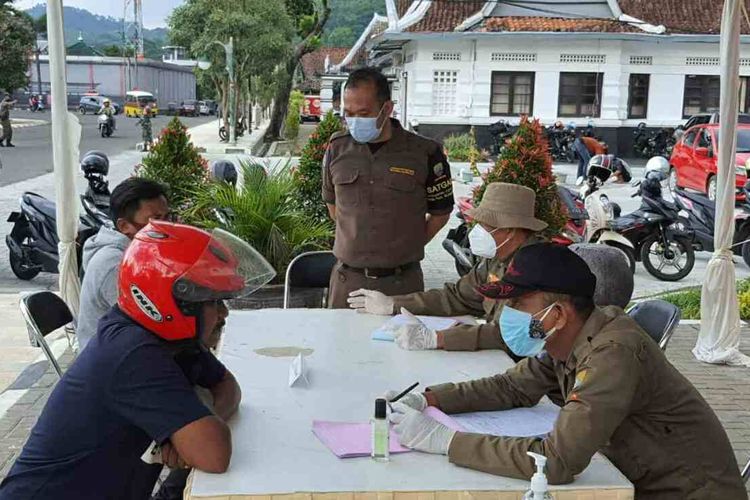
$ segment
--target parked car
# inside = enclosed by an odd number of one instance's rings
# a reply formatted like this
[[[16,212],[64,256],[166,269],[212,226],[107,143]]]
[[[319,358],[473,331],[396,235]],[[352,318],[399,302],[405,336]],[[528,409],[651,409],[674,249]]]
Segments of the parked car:
[[[702,113],[693,115],[688,118],[685,124],[679,126],[675,129],[674,136],[675,140],[679,140],[685,131],[697,125],[710,124],[719,124],[719,115],[718,111],[713,113]],[[738,113],[738,124],[750,124],[750,114],[746,113]]]
[[[211,114],[210,109],[206,102],[207,101],[198,101],[198,114],[202,116],[207,116]]]
[[[182,116],[193,116],[193,117],[198,115],[198,100],[188,100],[181,103],[179,110],[179,114]]]
[[[719,135],[719,124],[696,125],[687,130],[680,140],[675,146],[670,161],[669,186],[673,191],[677,188],[688,188],[706,194],[710,200],[716,201],[716,176],[717,170]],[[744,199],[743,187],[747,179],[746,163],[750,160],[750,124],[740,124],[737,128],[737,140],[735,160],[736,186],[736,196],[739,201]]]
[[[78,110],[80,114],[84,115],[88,113],[97,113],[102,107],[105,96],[95,95],[89,96],[82,96],[79,102]],[[123,108],[119,104],[110,99],[111,103],[115,111],[115,114],[119,114]]]
[[[214,100],[207,99],[204,101],[208,107],[210,116],[211,115],[216,115],[218,111],[218,103]]]
[[[178,115],[179,109],[180,107],[178,103],[173,101],[171,101],[167,103],[166,112],[166,114],[170,116],[174,116]]]

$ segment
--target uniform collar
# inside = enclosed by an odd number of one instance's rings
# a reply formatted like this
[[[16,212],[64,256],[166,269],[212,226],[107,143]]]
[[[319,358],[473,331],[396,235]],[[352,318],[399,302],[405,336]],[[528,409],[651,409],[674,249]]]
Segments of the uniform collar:
[[[497,259],[500,263],[505,264],[509,263],[518,252],[522,248],[541,242],[541,241],[534,232],[528,237],[526,241],[521,244],[510,256],[503,260]]]
[[[578,361],[588,356],[592,349],[591,341],[595,336],[599,334],[603,326],[613,319],[604,310],[596,306],[582,328],[565,363],[566,371],[570,372],[575,371]]]

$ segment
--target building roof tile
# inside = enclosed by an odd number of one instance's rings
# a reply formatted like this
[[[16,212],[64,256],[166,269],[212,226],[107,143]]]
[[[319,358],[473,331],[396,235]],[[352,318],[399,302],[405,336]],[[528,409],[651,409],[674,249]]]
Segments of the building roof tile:
[[[687,33],[716,34],[720,32],[723,4],[722,0],[619,0],[619,5],[624,13],[642,20],[654,25],[664,25],[669,33]],[[750,29],[744,21],[741,28],[743,33],[750,33]],[[750,0],[745,0],[745,6],[750,10]]]
[[[326,56],[330,56],[330,64],[332,65],[340,63],[350,51],[350,47],[324,47],[303,56],[301,62],[301,66],[304,80],[298,87],[305,92],[316,92],[320,90],[320,75],[325,72],[324,64]]]
[[[485,19],[480,25],[475,27],[472,31],[487,32],[642,32],[639,28],[627,24],[612,20],[588,19],[574,19],[543,17],[494,17]]]
[[[433,0],[432,4],[425,14],[422,20],[415,24],[409,27],[406,31],[413,32],[439,32],[452,31],[466,19],[480,11],[486,2],[482,0],[437,1]],[[409,0],[399,0],[397,6],[399,17],[402,17],[412,2]]]

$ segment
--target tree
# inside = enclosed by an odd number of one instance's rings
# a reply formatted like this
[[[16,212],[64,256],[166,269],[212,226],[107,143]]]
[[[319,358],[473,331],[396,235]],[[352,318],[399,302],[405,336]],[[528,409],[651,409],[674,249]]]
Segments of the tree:
[[[28,85],[28,78],[27,73],[29,55],[33,52],[35,40],[34,31],[31,18],[13,7],[11,0],[0,0],[0,87],[9,93]]]
[[[330,0],[331,12],[330,18],[326,24],[322,43],[327,46],[340,47],[348,47],[353,45],[372,19],[373,13],[385,14],[385,0]]]
[[[301,210],[308,214],[316,221],[322,223],[331,223],[325,204],[321,198],[322,182],[322,163],[328,142],[334,133],[340,131],[343,127],[339,118],[329,111],[323,118],[301,152],[299,164],[294,174],[294,182],[296,190],[295,199]]]
[[[552,171],[552,159],[550,155],[547,140],[539,120],[530,121],[527,116],[523,116],[518,129],[514,136],[506,142],[505,147],[493,168],[483,175],[484,182],[474,190],[474,206],[478,206],[484,194],[487,184],[494,182],[503,182],[522,185],[533,189],[536,194],[536,217],[548,224],[548,228],[544,232],[547,236],[557,235],[565,224],[566,216],[560,202],[554,175]]]
[[[358,35],[348,26],[339,26],[327,34],[325,38],[325,45],[333,47],[349,47],[353,46],[357,39]]]
[[[236,112],[243,100],[247,105],[252,93],[252,77],[272,74],[278,66],[285,61],[290,52],[293,28],[289,15],[281,3],[264,0],[189,0],[174,10],[169,20],[171,42],[188,48],[194,58],[208,60],[212,65],[207,71],[197,70],[200,79],[207,79],[212,82],[218,96],[225,119],[229,116],[228,107],[230,91],[230,84],[226,68],[226,57],[224,49],[215,42],[228,43],[231,36],[234,41],[235,94]]]
[[[285,113],[294,81],[294,77],[303,56],[317,49],[321,44],[320,38],[331,11],[328,0],[286,0],[285,3],[289,17],[295,22],[298,40],[284,66],[284,72],[281,72],[279,86],[274,101],[270,124],[265,136],[266,143],[279,139],[282,125],[284,121]]]

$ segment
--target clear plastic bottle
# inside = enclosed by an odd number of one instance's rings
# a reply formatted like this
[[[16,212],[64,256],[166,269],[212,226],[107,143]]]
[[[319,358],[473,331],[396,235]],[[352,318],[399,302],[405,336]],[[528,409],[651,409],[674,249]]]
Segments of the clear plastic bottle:
[[[386,417],[386,413],[387,403],[385,399],[380,398],[375,400],[375,413],[374,417],[371,421],[372,449],[371,457],[376,461],[385,462],[389,461],[389,449],[390,445],[389,441],[390,435],[389,424]]]
[[[525,500],[552,500],[553,498],[548,489],[548,484],[544,469],[547,460],[545,456],[531,452],[526,453],[533,458],[535,462],[537,470],[531,479],[530,488],[521,499]]]

